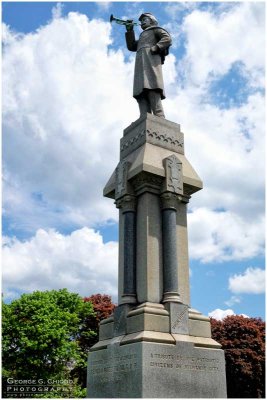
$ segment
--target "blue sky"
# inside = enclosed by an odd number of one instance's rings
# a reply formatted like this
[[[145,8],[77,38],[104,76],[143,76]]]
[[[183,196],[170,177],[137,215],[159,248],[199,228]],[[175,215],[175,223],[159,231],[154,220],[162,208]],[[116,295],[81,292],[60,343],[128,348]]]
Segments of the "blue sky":
[[[167,119],[179,123],[185,135],[186,155],[204,182],[204,189],[191,198],[188,216],[191,293],[191,305],[205,314],[219,318],[232,313],[264,318],[264,117],[264,2],[64,2],[2,2],[3,42],[3,260],[3,290],[6,300],[10,301],[24,292],[65,287],[84,296],[99,292],[110,294],[115,302],[117,290],[118,215],[112,200],[103,198],[102,190],[118,161],[120,139],[123,129],[138,118],[138,108],[132,94],[134,54],[127,51],[124,41],[124,27],[108,22],[111,13],[120,18],[133,18],[136,22],[143,11],[154,13],[162,26],[171,33],[173,40],[171,51],[164,65],[164,77],[167,96],[164,105]]]

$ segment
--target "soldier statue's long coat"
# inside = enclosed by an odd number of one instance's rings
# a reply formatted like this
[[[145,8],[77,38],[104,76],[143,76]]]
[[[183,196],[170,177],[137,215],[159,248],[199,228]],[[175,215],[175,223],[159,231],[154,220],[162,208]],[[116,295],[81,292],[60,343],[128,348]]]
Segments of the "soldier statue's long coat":
[[[164,61],[164,54],[168,54],[168,49],[171,44],[171,38],[168,32],[164,29],[157,26],[153,26],[145,29],[140,35],[139,40],[135,40],[135,35],[134,31],[130,31],[126,32],[126,41],[128,50],[137,52],[136,56],[134,78],[133,97],[137,98],[143,93],[144,89],[158,90],[161,94],[161,98],[164,99],[165,97],[162,70],[162,64]],[[150,48],[157,45],[159,49],[159,54],[151,54]]]

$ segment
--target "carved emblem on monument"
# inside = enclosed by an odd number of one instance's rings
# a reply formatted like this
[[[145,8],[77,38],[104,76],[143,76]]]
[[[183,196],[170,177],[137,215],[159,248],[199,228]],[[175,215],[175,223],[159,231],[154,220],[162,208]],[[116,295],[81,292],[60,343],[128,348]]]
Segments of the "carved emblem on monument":
[[[178,158],[174,155],[171,155],[163,160],[165,171],[166,179],[165,186],[164,190],[173,192],[177,194],[183,194],[183,181],[182,164]]]
[[[128,188],[127,179],[128,171],[130,164],[128,161],[122,160],[118,165],[116,169],[116,182],[115,195],[116,199],[128,193]]]

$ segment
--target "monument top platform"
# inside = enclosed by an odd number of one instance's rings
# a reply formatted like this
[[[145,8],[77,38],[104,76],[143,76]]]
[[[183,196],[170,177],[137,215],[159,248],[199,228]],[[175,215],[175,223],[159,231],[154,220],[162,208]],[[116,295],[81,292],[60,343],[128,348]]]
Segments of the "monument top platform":
[[[128,179],[131,180],[141,173],[146,173],[151,174],[151,179],[155,178],[164,179],[165,177],[164,159],[174,154],[182,164],[183,182],[183,193],[189,196],[202,189],[203,185],[202,181],[186,157],[184,151],[184,135],[181,131],[179,124],[167,120],[148,113],[132,123],[131,125],[124,129],[123,136],[120,142],[120,163],[128,162]],[[106,185],[103,192],[104,197],[115,198],[116,178],[116,170],[115,170]]]
[[[126,156],[145,143],[149,143],[172,151],[177,153],[184,154],[184,136],[180,129],[180,125],[162,118],[161,118],[148,113],[146,115],[141,117],[125,129],[120,144],[120,159],[124,159]]]

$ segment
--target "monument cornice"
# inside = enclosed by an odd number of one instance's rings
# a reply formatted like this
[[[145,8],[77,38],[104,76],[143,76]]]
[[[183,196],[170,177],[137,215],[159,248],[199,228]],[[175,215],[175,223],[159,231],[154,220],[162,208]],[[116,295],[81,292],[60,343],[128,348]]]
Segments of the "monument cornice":
[[[134,191],[138,196],[141,192],[145,191],[149,191],[158,193],[161,191],[162,185],[164,179],[163,177],[146,172],[145,173],[144,171],[139,174],[133,179],[131,181],[131,185]]]

